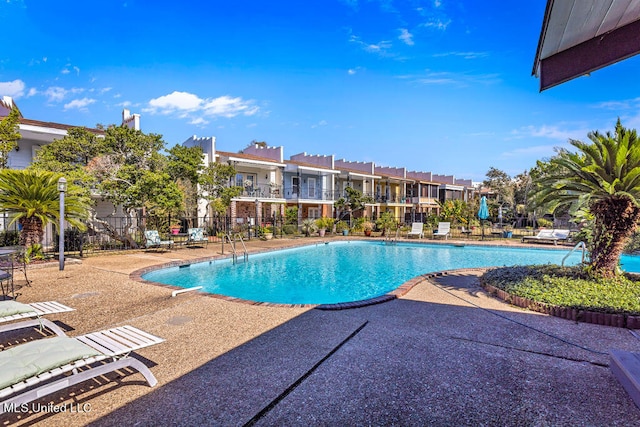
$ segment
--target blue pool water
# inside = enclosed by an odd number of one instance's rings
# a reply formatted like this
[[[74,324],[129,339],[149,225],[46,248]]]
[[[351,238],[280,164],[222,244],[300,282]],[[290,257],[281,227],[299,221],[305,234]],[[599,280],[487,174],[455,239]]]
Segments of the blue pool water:
[[[568,251],[560,250],[471,246],[457,247],[452,245],[404,244],[387,245],[379,242],[353,242],[334,242],[259,254],[250,254],[249,261],[233,265],[230,259],[192,264],[185,268],[174,267],[153,271],[143,275],[143,279],[181,287],[204,286],[202,291],[256,301],[287,304],[326,304],[364,300],[386,294],[412,278],[426,273],[461,268],[539,264],[559,264]],[[636,257],[622,257],[623,268],[627,271],[640,272],[640,260]],[[578,250],[565,261],[566,265],[578,264],[581,255]]]

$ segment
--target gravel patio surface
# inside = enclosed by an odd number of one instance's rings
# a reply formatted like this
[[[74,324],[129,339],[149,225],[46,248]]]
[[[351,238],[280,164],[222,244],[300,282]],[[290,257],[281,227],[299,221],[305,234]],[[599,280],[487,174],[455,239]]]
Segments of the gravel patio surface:
[[[167,252],[144,251],[86,258],[59,271],[57,265],[28,271],[34,285],[21,288],[20,302],[57,300],[77,310],[49,317],[74,336],[127,323],[166,339],[164,343],[137,351],[137,356],[148,365],[160,383],[154,388],[148,387],[139,373],[132,371],[87,382],[39,401],[43,407],[50,403],[66,412],[13,413],[0,415],[3,424],[60,426],[95,425],[443,425],[602,425],[640,425],[640,411],[609,371],[608,349],[640,352],[640,340],[625,329],[572,322],[512,307],[487,295],[476,283],[480,270],[463,270],[423,281],[398,300],[361,308],[338,311],[322,311],[307,307],[278,307],[231,302],[198,293],[184,293],[172,299],[170,289],[133,280],[128,276],[135,270],[167,262],[215,256],[221,246],[210,244],[208,249],[183,249]],[[250,252],[313,242],[314,238],[250,242]],[[0,345],[7,346],[42,337],[36,330],[3,335]]]

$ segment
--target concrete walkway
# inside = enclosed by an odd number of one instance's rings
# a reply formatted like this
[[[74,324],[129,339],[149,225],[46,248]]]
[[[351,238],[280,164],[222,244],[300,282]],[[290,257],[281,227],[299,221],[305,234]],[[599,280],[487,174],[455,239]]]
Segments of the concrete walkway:
[[[145,386],[139,373],[126,373],[116,382],[94,382],[55,396],[55,404],[90,403],[90,411],[82,413],[8,414],[3,421],[16,424],[40,422],[48,425],[265,425],[527,425],[640,425],[640,412],[610,372],[607,351],[612,348],[640,352],[640,341],[627,330],[572,322],[511,307],[486,295],[477,285],[478,271],[462,271],[418,284],[401,299],[367,307],[340,311],[258,306],[230,302],[198,294],[185,294],[172,299],[168,289],[130,281],[128,274],[138,268],[177,259],[204,256],[200,251],[183,250],[162,254],[141,253],[84,259],[82,264],[67,267],[64,272],[51,269],[33,271],[35,285],[23,289],[22,302],[56,299],[78,310],[58,316],[62,323],[73,326],[70,336],[119,324],[131,324],[167,339],[166,343],[138,351],[160,381],[155,389]],[[258,249],[292,242],[256,242],[252,250]],[[36,337],[11,337],[10,345]]]

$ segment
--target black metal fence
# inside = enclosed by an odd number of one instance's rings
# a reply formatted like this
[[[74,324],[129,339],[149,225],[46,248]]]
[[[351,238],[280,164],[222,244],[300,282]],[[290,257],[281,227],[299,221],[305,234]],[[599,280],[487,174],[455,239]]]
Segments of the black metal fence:
[[[157,230],[162,237],[171,238],[171,232],[178,234],[176,239],[186,240],[188,228],[202,228],[210,242],[216,242],[225,234],[240,235],[246,240],[262,238],[269,232],[276,238],[288,237],[301,234],[303,230],[303,223],[306,217],[287,223],[284,217],[278,215],[271,217],[262,218],[260,223],[256,223],[255,218],[207,217],[179,218],[148,216],[135,217],[121,216],[113,216],[102,218],[95,218],[87,224],[87,230],[82,232],[74,228],[64,229],[64,246],[66,254],[84,256],[92,253],[145,248],[146,244],[145,230]],[[398,225],[397,230],[390,230],[391,234],[402,236],[410,229],[412,222],[424,222],[425,237],[430,237],[435,226],[427,214],[415,213],[408,213],[402,218],[396,218]],[[17,223],[11,224],[7,215],[0,217],[0,246],[18,246],[20,229]],[[57,255],[59,238],[53,227],[48,226],[42,244],[44,253]],[[465,239],[477,237],[479,227],[463,228],[452,224],[450,237]],[[346,217],[343,225],[353,233],[352,226],[364,220]],[[514,237],[534,234],[532,227],[515,229]],[[485,238],[498,238],[502,237],[498,230],[486,228]],[[171,225],[180,226],[174,231],[170,230]],[[374,232],[381,233],[381,231],[374,228]],[[375,219],[370,220],[375,223]]]

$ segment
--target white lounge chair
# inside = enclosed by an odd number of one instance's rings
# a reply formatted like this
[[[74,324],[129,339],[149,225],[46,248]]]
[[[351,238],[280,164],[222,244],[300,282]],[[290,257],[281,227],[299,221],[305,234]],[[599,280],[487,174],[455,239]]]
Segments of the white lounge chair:
[[[0,323],[13,322],[7,325],[0,326],[0,333],[25,328],[37,326],[41,329],[45,327],[49,329],[59,336],[66,336],[65,332],[58,326],[49,320],[41,318],[41,316],[51,314],[73,311],[74,309],[55,301],[24,304],[11,300],[6,301],[0,301]],[[24,319],[34,319],[30,320],[18,321]]]
[[[522,243],[525,243],[527,241],[539,241],[545,243],[552,243],[556,246],[558,241],[565,240],[563,241],[567,241],[571,230],[561,229],[552,230],[550,229],[544,229],[540,230],[538,234],[534,236],[522,236]]]
[[[407,237],[417,236],[418,238],[422,238],[424,237],[423,230],[423,223],[412,223],[412,230],[407,233]]]
[[[152,345],[160,343],[164,340],[131,326],[124,326],[72,338],[68,337],[56,337],[33,341],[12,347],[0,353],[0,414],[6,412],[42,397],[85,381],[124,368],[133,368],[142,374],[151,388],[157,384],[157,380],[148,368],[139,360],[129,356],[130,352]]]
[[[440,222],[438,225],[438,229],[433,234],[434,237],[437,237],[444,236],[446,240],[450,234],[450,222]]]

